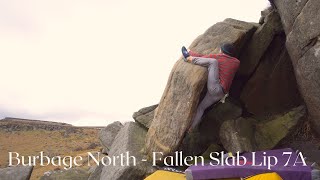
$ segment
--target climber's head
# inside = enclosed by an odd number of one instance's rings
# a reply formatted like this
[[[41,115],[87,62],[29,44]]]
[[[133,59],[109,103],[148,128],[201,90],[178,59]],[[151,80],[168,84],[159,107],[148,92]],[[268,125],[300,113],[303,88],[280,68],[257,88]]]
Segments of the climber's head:
[[[234,56],[234,46],[232,44],[226,43],[222,45],[220,50],[222,51],[220,52],[226,54],[230,56]]]

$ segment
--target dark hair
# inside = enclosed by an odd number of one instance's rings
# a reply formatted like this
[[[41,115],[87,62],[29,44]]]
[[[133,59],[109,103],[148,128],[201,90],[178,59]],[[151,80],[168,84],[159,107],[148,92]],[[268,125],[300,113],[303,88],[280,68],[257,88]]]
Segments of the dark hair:
[[[226,43],[222,45],[221,48],[222,52],[228,55],[233,56],[234,56],[234,46],[232,44]]]

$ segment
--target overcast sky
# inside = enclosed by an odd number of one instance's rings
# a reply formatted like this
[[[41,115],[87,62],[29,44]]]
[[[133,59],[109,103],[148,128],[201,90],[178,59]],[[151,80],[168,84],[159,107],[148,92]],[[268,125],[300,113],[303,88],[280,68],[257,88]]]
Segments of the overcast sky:
[[[46,120],[70,123],[76,125],[97,125],[104,126],[114,121],[132,121],[132,113],[144,107],[158,103],[161,97],[172,66],[181,55],[180,50],[182,45],[188,46],[199,35],[212,25],[227,18],[232,18],[252,22],[258,22],[260,15],[260,11],[268,6],[268,0],[163,0],[159,1],[149,0],[15,0],[0,0],[0,119],[7,116],[25,118]]]

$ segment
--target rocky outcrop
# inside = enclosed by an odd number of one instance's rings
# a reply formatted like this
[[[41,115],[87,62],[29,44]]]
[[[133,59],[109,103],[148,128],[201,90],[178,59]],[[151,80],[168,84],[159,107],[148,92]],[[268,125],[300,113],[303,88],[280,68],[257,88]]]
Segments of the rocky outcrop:
[[[77,131],[77,127],[72,126],[71,124],[55,122],[46,121],[38,120],[23,119],[19,118],[7,117],[1,120],[0,121],[0,129],[2,129],[8,132],[17,131],[28,131],[40,129],[45,130],[51,131],[60,130],[67,130],[71,132],[75,132]]]
[[[280,114],[274,117],[267,119],[262,120],[258,118],[258,120],[251,118],[240,118],[233,120],[225,121],[221,127],[220,134],[221,142],[226,150],[232,152],[250,152],[260,150],[266,150],[274,148],[279,142],[292,133],[297,129],[296,127],[301,123],[306,115],[306,108],[303,106],[299,106],[284,114]]]
[[[258,24],[258,28],[255,32],[252,37],[249,41],[245,46],[240,54],[239,61],[240,59],[240,67],[237,74],[234,79],[231,88],[230,93],[233,97],[238,98],[240,97],[244,87],[247,82],[255,72],[262,59],[266,55],[266,51],[273,41],[275,37],[283,31],[282,25],[278,13],[271,7],[270,7],[261,12],[260,26]]]
[[[258,28],[248,43],[248,44],[242,53],[240,57],[241,63],[239,70],[239,74],[243,76],[249,77],[254,71],[258,65],[262,57],[271,43],[274,38],[275,35],[279,34],[282,30],[282,25],[278,13],[274,11],[276,10],[271,10],[266,16],[264,20],[264,23],[260,26]]]
[[[120,130],[123,126],[120,121],[117,121],[110,124],[105,128],[101,129],[99,135],[100,144],[102,145],[103,149],[103,153],[109,154],[110,148],[114,140],[114,139]]]
[[[286,114],[277,116],[271,120],[259,123],[256,127],[255,140],[256,138],[257,146],[258,150],[263,150],[270,149],[274,148],[277,144],[289,134],[293,132],[293,131],[297,129],[296,126],[300,124],[306,114],[306,109],[303,105],[293,109],[287,113]]]
[[[152,152],[163,152],[165,156],[177,150],[182,140],[196,110],[200,97],[201,91],[202,91],[207,79],[207,72],[205,68],[187,63],[179,59],[174,66],[170,74],[167,85],[165,89],[148,132],[146,139],[145,152],[150,157]],[[190,49],[197,52],[205,54],[218,52],[220,43],[225,42],[234,43],[238,47],[237,52],[241,51],[243,46],[251,36],[256,28],[254,25],[244,22],[230,19],[226,19],[225,21],[216,24],[208,29],[204,34],[200,36],[191,44]]]
[[[196,155],[200,154],[207,148],[209,143],[215,143],[219,141],[219,137],[218,133],[221,125],[224,121],[232,119],[236,119],[242,115],[242,109],[240,103],[235,100],[231,98],[227,98],[225,103],[220,103],[215,106],[209,107],[205,114],[199,130],[185,136],[183,141],[179,147],[178,150],[183,152],[184,155]],[[157,105],[154,105],[149,107],[138,110],[141,112],[135,112],[134,115],[136,118],[135,114],[141,114],[145,122],[152,122],[153,116],[148,115],[144,116],[146,114],[153,114]],[[147,113],[141,113],[145,111]]]
[[[243,89],[241,95],[241,99],[244,104],[247,111],[257,116],[268,116],[277,114],[282,113],[288,111],[293,108],[299,106],[303,101],[300,95],[290,57],[287,52],[285,45],[285,40],[286,38],[284,33],[275,36],[261,59],[257,68],[252,76],[246,84]]]
[[[225,121],[222,125],[220,129],[220,138],[221,142],[226,150],[230,152],[251,152],[256,149],[255,144],[254,136],[256,120],[251,118],[242,118],[242,117],[237,119]]]
[[[158,106],[158,104],[154,105],[147,107],[141,109],[133,114],[133,116],[132,116],[135,121],[141,124],[147,128],[149,128],[151,124],[154,117],[155,110]]]
[[[274,7],[275,6],[281,17],[281,21],[283,25],[284,29],[286,33],[287,34],[291,32],[293,24],[294,24],[295,20],[298,16],[306,4],[309,0],[301,0],[297,1],[285,0],[270,0]]]
[[[316,0],[302,0],[293,2],[288,0],[272,0],[273,3],[279,13],[287,36],[286,45],[287,49],[292,61],[300,91],[306,104],[315,130],[320,133],[320,92],[320,39],[319,41],[320,33],[320,13],[319,9],[320,5],[320,1]]]
[[[127,122],[124,126],[119,132],[115,138],[113,143],[110,149],[109,156],[114,157],[124,155],[123,159],[118,158],[115,162],[115,165],[105,166],[102,170],[100,179],[107,180],[115,180],[138,179],[142,179],[155,171],[155,168],[150,165],[149,162],[143,161],[143,156],[141,153],[142,148],[143,148],[147,131],[137,123],[133,122]],[[125,165],[121,165],[121,162],[126,163]],[[125,156],[127,152],[129,156]],[[136,159],[135,161],[132,159]],[[128,162],[130,163],[126,164]]]
[[[0,170],[0,179],[3,180],[28,180],[30,179],[33,168],[33,166],[17,166],[13,167],[9,167],[1,169]]]
[[[231,98],[227,98],[226,103],[220,103],[215,106],[209,108],[204,116],[202,121],[199,127],[199,131],[196,131],[185,136],[179,148],[180,151],[183,151],[184,155],[198,155],[204,152],[208,147],[208,145],[213,144],[219,142],[219,130],[223,122],[225,121],[239,118],[242,114],[242,109],[239,103]]]

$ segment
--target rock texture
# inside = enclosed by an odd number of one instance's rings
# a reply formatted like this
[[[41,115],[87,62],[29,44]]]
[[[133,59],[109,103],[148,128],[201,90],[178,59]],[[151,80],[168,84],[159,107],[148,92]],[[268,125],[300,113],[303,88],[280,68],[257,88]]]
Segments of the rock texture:
[[[29,180],[33,169],[33,166],[17,166],[15,167],[9,167],[1,169],[0,170],[0,179],[3,180]]]
[[[256,120],[249,118],[246,119],[241,117],[237,119],[224,122],[220,130],[220,135],[221,141],[225,149],[226,149],[230,152],[251,152],[256,149],[255,144],[254,136]]]
[[[83,169],[77,168],[71,168],[73,169],[65,170],[52,171],[41,177],[40,180],[88,180],[89,174],[88,172]]]
[[[132,116],[135,121],[141,124],[147,128],[149,128],[151,124],[154,117],[155,110],[158,106],[158,104],[154,105],[147,107],[141,109],[133,114],[133,116]]]
[[[233,152],[250,152],[260,150],[266,150],[274,148],[279,142],[295,131],[297,126],[302,122],[306,114],[306,109],[304,106],[300,106],[290,110],[290,111],[284,114],[279,114],[273,117],[266,119],[262,119],[244,118],[242,117],[235,120],[229,120],[224,122],[221,127],[220,132],[220,138],[224,148],[228,151]]]
[[[99,164],[99,165],[95,167],[94,171],[91,173],[88,179],[89,180],[100,180],[101,176],[101,173],[104,166],[103,165],[101,162],[101,160]]]
[[[219,136],[219,131],[220,127],[224,121],[235,119],[239,118],[242,114],[242,109],[239,103],[235,100],[229,97],[224,104],[220,103],[215,106],[209,107],[207,111],[204,115],[203,119],[199,126],[199,130],[185,136],[178,150],[182,150],[184,155],[198,155],[204,152],[208,147],[208,145],[216,143],[220,141]]]
[[[295,130],[296,130],[296,126],[300,124],[306,114],[306,109],[303,105],[293,109],[289,112],[283,115],[280,115],[273,119],[268,121],[259,123],[256,127],[255,140],[256,138],[257,148],[259,150],[265,150],[274,148],[276,145],[290,133]]]
[[[271,0],[271,2],[275,7],[276,5],[277,10],[280,14],[282,23],[286,33],[287,34],[291,32],[293,24],[294,24],[295,20],[300,13],[301,11],[309,0],[300,0],[296,1],[286,0]]]
[[[271,43],[274,38],[275,35],[279,34],[282,30],[282,25],[278,13],[273,10],[267,14],[264,20],[264,22],[256,31],[253,35],[247,46],[241,54],[240,58],[241,62],[239,70],[239,74],[243,76],[250,76],[254,71],[258,65],[262,57]]]
[[[273,0],[273,3],[279,12],[287,37],[286,45],[294,66],[296,77],[302,96],[308,108],[308,111],[311,117],[314,129],[320,134],[320,93],[320,42],[319,38],[320,36],[320,0],[302,0],[298,1],[280,0]]]
[[[110,148],[114,140],[114,139],[123,126],[120,121],[117,121],[110,124],[106,127],[100,130],[99,136],[100,144],[102,145],[103,149],[103,153],[109,154]]]
[[[277,114],[288,111],[293,108],[299,106],[303,101],[300,95],[290,57],[287,52],[285,45],[285,40],[286,38],[284,33],[275,36],[267,50],[265,51],[264,55],[261,59],[257,68],[252,76],[246,84],[242,91],[241,95],[241,99],[244,104],[246,109],[251,113],[257,116],[268,116]]]
[[[107,166],[103,167],[100,179],[103,180],[116,180],[139,179],[144,179],[148,175],[154,172],[155,168],[151,166],[148,162],[141,161],[143,157],[141,153],[144,144],[145,138],[147,131],[137,123],[133,122],[127,122],[124,126],[119,132],[115,138],[113,143],[110,149],[109,156],[112,157],[123,155],[128,152],[130,156],[134,156],[136,159],[136,163],[134,166],[132,158],[129,159],[125,156],[122,161],[118,158],[115,165]],[[130,165],[125,164],[125,166],[121,166],[120,162],[125,162],[129,161]]]
[[[151,125],[146,138],[145,152],[150,157],[152,152],[157,151],[163,152],[165,156],[175,151],[181,143],[186,131],[190,124],[198,104],[201,92],[207,80],[207,71],[205,67],[195,66],[189,63],[185,63],[182,59],[179,59],[174,66],[170,74],[167,84]],[[231,19],[227,19],[223,22],[217,23],[208,29],[204,34],[200,36],[191,44],[190,49],[197,52],[205,54],[212,53],[217,53],[221,43],[227,42],[236,44],[237,52],[241,51],[243,46],[251,36],[256,27],[252,24]]]

